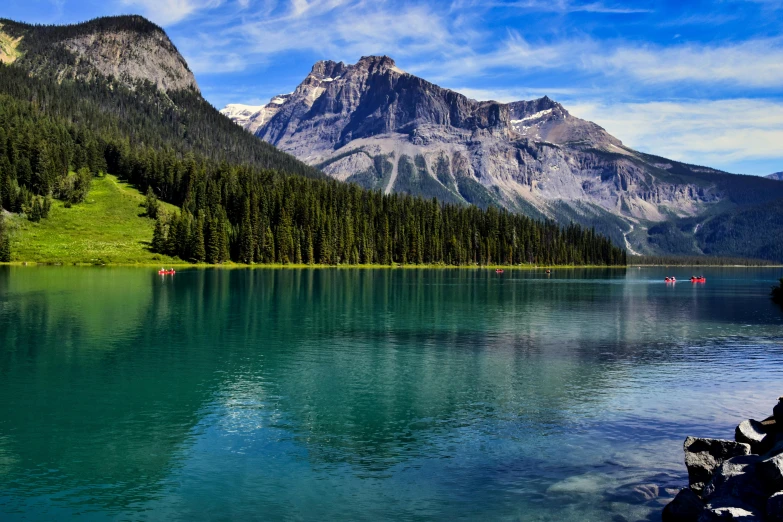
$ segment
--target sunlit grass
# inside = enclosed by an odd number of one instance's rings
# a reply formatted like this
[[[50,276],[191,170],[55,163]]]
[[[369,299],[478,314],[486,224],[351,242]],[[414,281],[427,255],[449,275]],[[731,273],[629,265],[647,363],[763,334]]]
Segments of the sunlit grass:
[[[31,222],[20,216],[12,217],[12,261],[71,264],[76,263],[92,264],[125,263],[132,264],[171,261],[170,257],[152,253],[149,248],[155,221],[143,216],[144,209],[140,206],[145,197],[132,186],[110,175],[93,179],[92,187],[85,202],[65,208],[63,202],[55,200],[48,218],[36,223]],[[175,211],[176,207],[161,203],[167,212]]]

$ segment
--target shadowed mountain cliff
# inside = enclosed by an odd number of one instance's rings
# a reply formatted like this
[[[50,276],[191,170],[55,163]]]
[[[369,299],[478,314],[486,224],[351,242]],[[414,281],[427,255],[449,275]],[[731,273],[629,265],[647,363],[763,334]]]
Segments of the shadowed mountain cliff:
[[[715,215],[783,198],[783,185],[759,177],[734,175],[633,151],[596,124],[573,116],[562,105],[548,98],[508,103],[475,100],[402,71],[388,56],[368,56],[351,65],[330,61],[317,62],[305,79],[292,93],[275,97],[267,106],[229,106],[221,111],[258,137],[337,178],[367,187],[483,206],[496,205],[535,216],[592,226],[632,252],[700,254],[711,250],[699,233],[702,226]]]

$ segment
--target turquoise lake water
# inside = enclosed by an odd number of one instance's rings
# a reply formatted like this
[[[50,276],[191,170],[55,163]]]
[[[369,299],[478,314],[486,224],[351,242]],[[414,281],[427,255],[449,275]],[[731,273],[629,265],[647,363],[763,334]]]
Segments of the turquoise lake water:
[[[767,298],[782,269],[705,269],[707,284],[663,284],[665,274],[687,279],[692,269],[556,270],[548,278],[542,271],[418,270],[284,269],[186,270],[161,278],[152,269],[122,268],[0,267],[0,520],[182,520],[463,520],[618,521],[659,520],[663,504],[687,481],[681,446],[686,435],[732,438],[734,426],[745,417],[766,417],[783,389],[783,310]],[[656,485],[658,498],[645,498],[637,488]]]

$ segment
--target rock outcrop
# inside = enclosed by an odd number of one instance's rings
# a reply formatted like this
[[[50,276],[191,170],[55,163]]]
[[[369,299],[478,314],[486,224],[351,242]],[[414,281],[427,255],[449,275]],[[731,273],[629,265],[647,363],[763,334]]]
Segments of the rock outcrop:
[[[90,80],[97,76],[113,78],[134,89],[139,82],[150,82],[163,91],[190,90],[198,91],[198,85],[185,60],[162,29],[140,16],[120,16],[100,18],[79,24],[64,26],[36,26],[0,19],[0,40],[14,42],[15,64],[29,69],[32,74],[53,76],[60,80],[69,79]]]
[[[683,489],[665,508],[662,516],[663,522],[707,522],[724,520],[759,521],[783,521],[783,430],[777,416],[761,422],[752,420],[743,421],[735,431],[736,441],[688,437],[684,443],[685,461],[689,474],[690,487]],[[783,396],[775,408],[776,413],[783,411]],[[764,453],[750,453],[762,449]]]

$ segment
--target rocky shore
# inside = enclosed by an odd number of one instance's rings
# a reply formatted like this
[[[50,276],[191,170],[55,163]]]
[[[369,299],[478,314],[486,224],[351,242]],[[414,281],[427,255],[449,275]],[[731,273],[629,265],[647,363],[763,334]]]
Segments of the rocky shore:
[[[687,437],[684,444],[685,462],[689,477],[689,487],[680,491],[664,510],[662,517],[664,522],[706,522],[730,520],[749,522],[764,521],[783,522],[783,397],[780,397],[772,416],[761,421],[745,420],[736,427],[734,440],[711,439]]]

